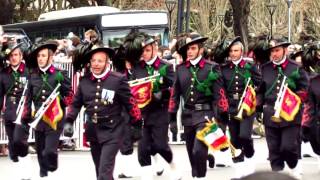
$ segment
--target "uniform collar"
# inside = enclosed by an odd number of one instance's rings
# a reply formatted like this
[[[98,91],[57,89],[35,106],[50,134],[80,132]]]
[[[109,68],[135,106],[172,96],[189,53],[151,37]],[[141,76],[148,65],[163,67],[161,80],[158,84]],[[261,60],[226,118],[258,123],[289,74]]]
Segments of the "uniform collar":
[[[21,73],[23,73],[25,69],[25,64],[21,62],[19,66],[17,68],[13,68],[11,65],[10,68],[8,70],[9,74],[10,73],[14,71]]]
[[[107,69],[106,67],[106,70],[100,75],[96,75],[91,72],[91,74],[90,79],[94,81],[95,80],[99,79],[104,80],[109,76],[110,68],[109,66]]]
[[[201,58],[197,64],[195,65],[197,65],[202,69],[205,65],[205,59],[203,58]],[[192,65],[190,61],[191,60],[185,62],[185,66],[188,68]]]
[[[147,65],[151,66],[156,60],[157,58],[157,56],[154,56],[151,60],[147,61],[145,61]]]
[[[285,69],[289,62],[290,61],[286,58],[279,63],[274,63],[273,61],[273,68],[277,68],[279,66],[283,68],[281,69]]]
[[[147,65],[153,66],[155,69],[159,69],[161,62],[159,57],[155,56],[155,59],[154,60],[150,60],[149,62],[145,62],[144,60],[140,61],[141,67],[143,68]],[[152,61],[152,63],[148,63],[151,61]]]
[[[230,63],[230,68],[234,68],[236,66],[243,68],[244,68],[245,64],[246,66],[246,62],[242,57],[240,60],[239,59],[237,63],[234,63],[232,60]]]
[[[44,68],[38,68],[40,73],[45,73],[43,74],[47,73],[50,73],[51,74],[55,73],[55,67],[51,64],[46,67]]]

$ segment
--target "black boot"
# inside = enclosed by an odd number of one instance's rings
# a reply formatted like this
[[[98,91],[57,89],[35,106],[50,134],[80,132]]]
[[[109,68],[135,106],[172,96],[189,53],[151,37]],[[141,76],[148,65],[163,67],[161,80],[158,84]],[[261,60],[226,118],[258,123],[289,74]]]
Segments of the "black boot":
[[[40,177],[44,177],[48,176],[48,171],[46,170],[41,169],[40,172]]]
[[[209,166],[210,168],[214,168],[215,164],[215,159],[213,155],[209,154],[208,155],[207,160],[208,158]]]

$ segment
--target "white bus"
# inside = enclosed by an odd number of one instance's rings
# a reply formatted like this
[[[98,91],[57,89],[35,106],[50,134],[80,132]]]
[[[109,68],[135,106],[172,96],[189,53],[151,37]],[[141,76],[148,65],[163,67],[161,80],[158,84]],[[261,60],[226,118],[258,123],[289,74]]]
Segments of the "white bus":
[[[4,25],[3,28],[22,28],[33,42],[36,38],[40,37],[44,39],[62,39],[67,37],[68,33],[72,32],[83,39],[84,32],[89,29],[93,29],[97,31],[104,44],[111,47],[117,47],[122,41],[124,36],[125,36],[132,31],[138,31],[147,33],[159,39],[160,45],[168,46],[169,36],[168,16],[166,11],[154,10],[135,10],[121,11],[116,8],[104,6],[98,6],[96,7],[86,7],[64,10],[57,11],[41,14],[37,21],[20,23]]]

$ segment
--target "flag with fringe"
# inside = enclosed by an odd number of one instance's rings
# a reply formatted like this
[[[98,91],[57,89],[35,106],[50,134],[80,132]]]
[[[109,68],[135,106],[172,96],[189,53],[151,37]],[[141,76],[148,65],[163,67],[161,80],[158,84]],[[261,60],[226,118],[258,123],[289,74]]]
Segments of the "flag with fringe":
[[[150,103],[152,99],[152,95],[153,85],[152,81],[148,81],[137,85],[134,85],[130,86],[131,90],[131,92],[133,96],[136,100],[136,102],[138,106],[140,109],[143,108]]]
[[[207,145],[209,149],[214,150],[218,150],[229,147],[229,142],[228,138],[219,127],[215,122],[208,122],[204,128],[202,130],[198,131],[196,135],[197,139],[198,139]]]
[[[293,121],[296,115],[299,111],[301,103],[301,100],[299,96],[292,91],[291,90],[290,88],[286,87],[284,94],[283,100],[281,106],[280,115],[284,120],[289,121]]]
[[[254,88],[250,85],[248,85],[247,90],[246,90],[242,105],[241,104],[242,108],[246,111],[247,116],[250,116],[255,112],[256,108],[256,94]]]
[[[43,116],[43,120],[53,129],[56,130],[58,122],[62,120],[63,116],[63,111],[60,104],[60,98],[58,95],[56,98],[50,105],[46,111]]]

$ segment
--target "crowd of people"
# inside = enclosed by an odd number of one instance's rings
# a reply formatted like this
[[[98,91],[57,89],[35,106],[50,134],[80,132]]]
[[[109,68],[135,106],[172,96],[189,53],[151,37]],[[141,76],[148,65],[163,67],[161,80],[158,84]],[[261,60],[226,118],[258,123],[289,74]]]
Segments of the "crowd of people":
[[[320,43],[310,41],[301,46],[291,45],[282,36],[266,37],[257,37],[249,43],[249,50],[246,50],[241,38],[237,37],[231,40],[222,40],[212,49],[207,48],[207,38],[197,33],[182,34],[167,47],[159,47],[157,39],[145,33],[133,32],[127,35],[120,46],[116,48],[105,47],[100,41],[96,31],[90,30],[85,33],[85,38],[82,42],[79,37],[71,33],[63,40],[38,41],[31,49],[25,50],[21,43],[1,39],[2,64],[0,78],[0,104],[3,109],[3,118],[8,139],[9,157],[21,171],[21,179],[32,179],[26,167],[30,167],[30,158],[28,148],[29,129],[33,127],[35,134],[35,146],[40,169],[39,177],[44,178],[58,169],[58,148],[61,134],[72,138],[74,131],[74,123],[82,107],[85,107],[86,121],[84,125],[86,142],[88,142],[95,167],[97,180],[112,180],[116,154],[120,151],[125,162],[133,158],[133,143],[137,143],[138,162],[143,170],[142,180],[153,180],[152,159],[160,155],[170,166],[171,180],[182,180],[182,174],[168,141],[168,131],[175,135],[178,131],[177,121],[181,120],[183,135],[191,168],[191,176],[195,179],[205,179],[207,171],[207,160],[213,168],[216,154],[211,152],[212,148],[199,139],[198,132],[208,127],[208,122],[213,122],[225,133],[230,135],[228,145],[217,150],[223,155],[233,161],[234,170],[233,179],[249,179],[255,170],[255,163],[252,159],[256,153],[252,137],[254,121],[257,120],[264,124],[264,129],[269,152],[268,157],[272,171],[281,173],[287,165],[292,176],[301,180],[302,174],[300,162],[302,141],[309,141],[315,154],[320,155],[320,121],[318,111],[320,93],[317,87],[320,79],[319,75]],[[81,72],[82,76],[77,87],[72,87],[68,73],[52,65],[54,61],[71,61],[76,72]],[[119,178],[130,178],[130,168],[124,164]],[[182,112],[179,118],[177,112],[180,107]],[[164,171],[160,169],[156,174],[161,175]]]

